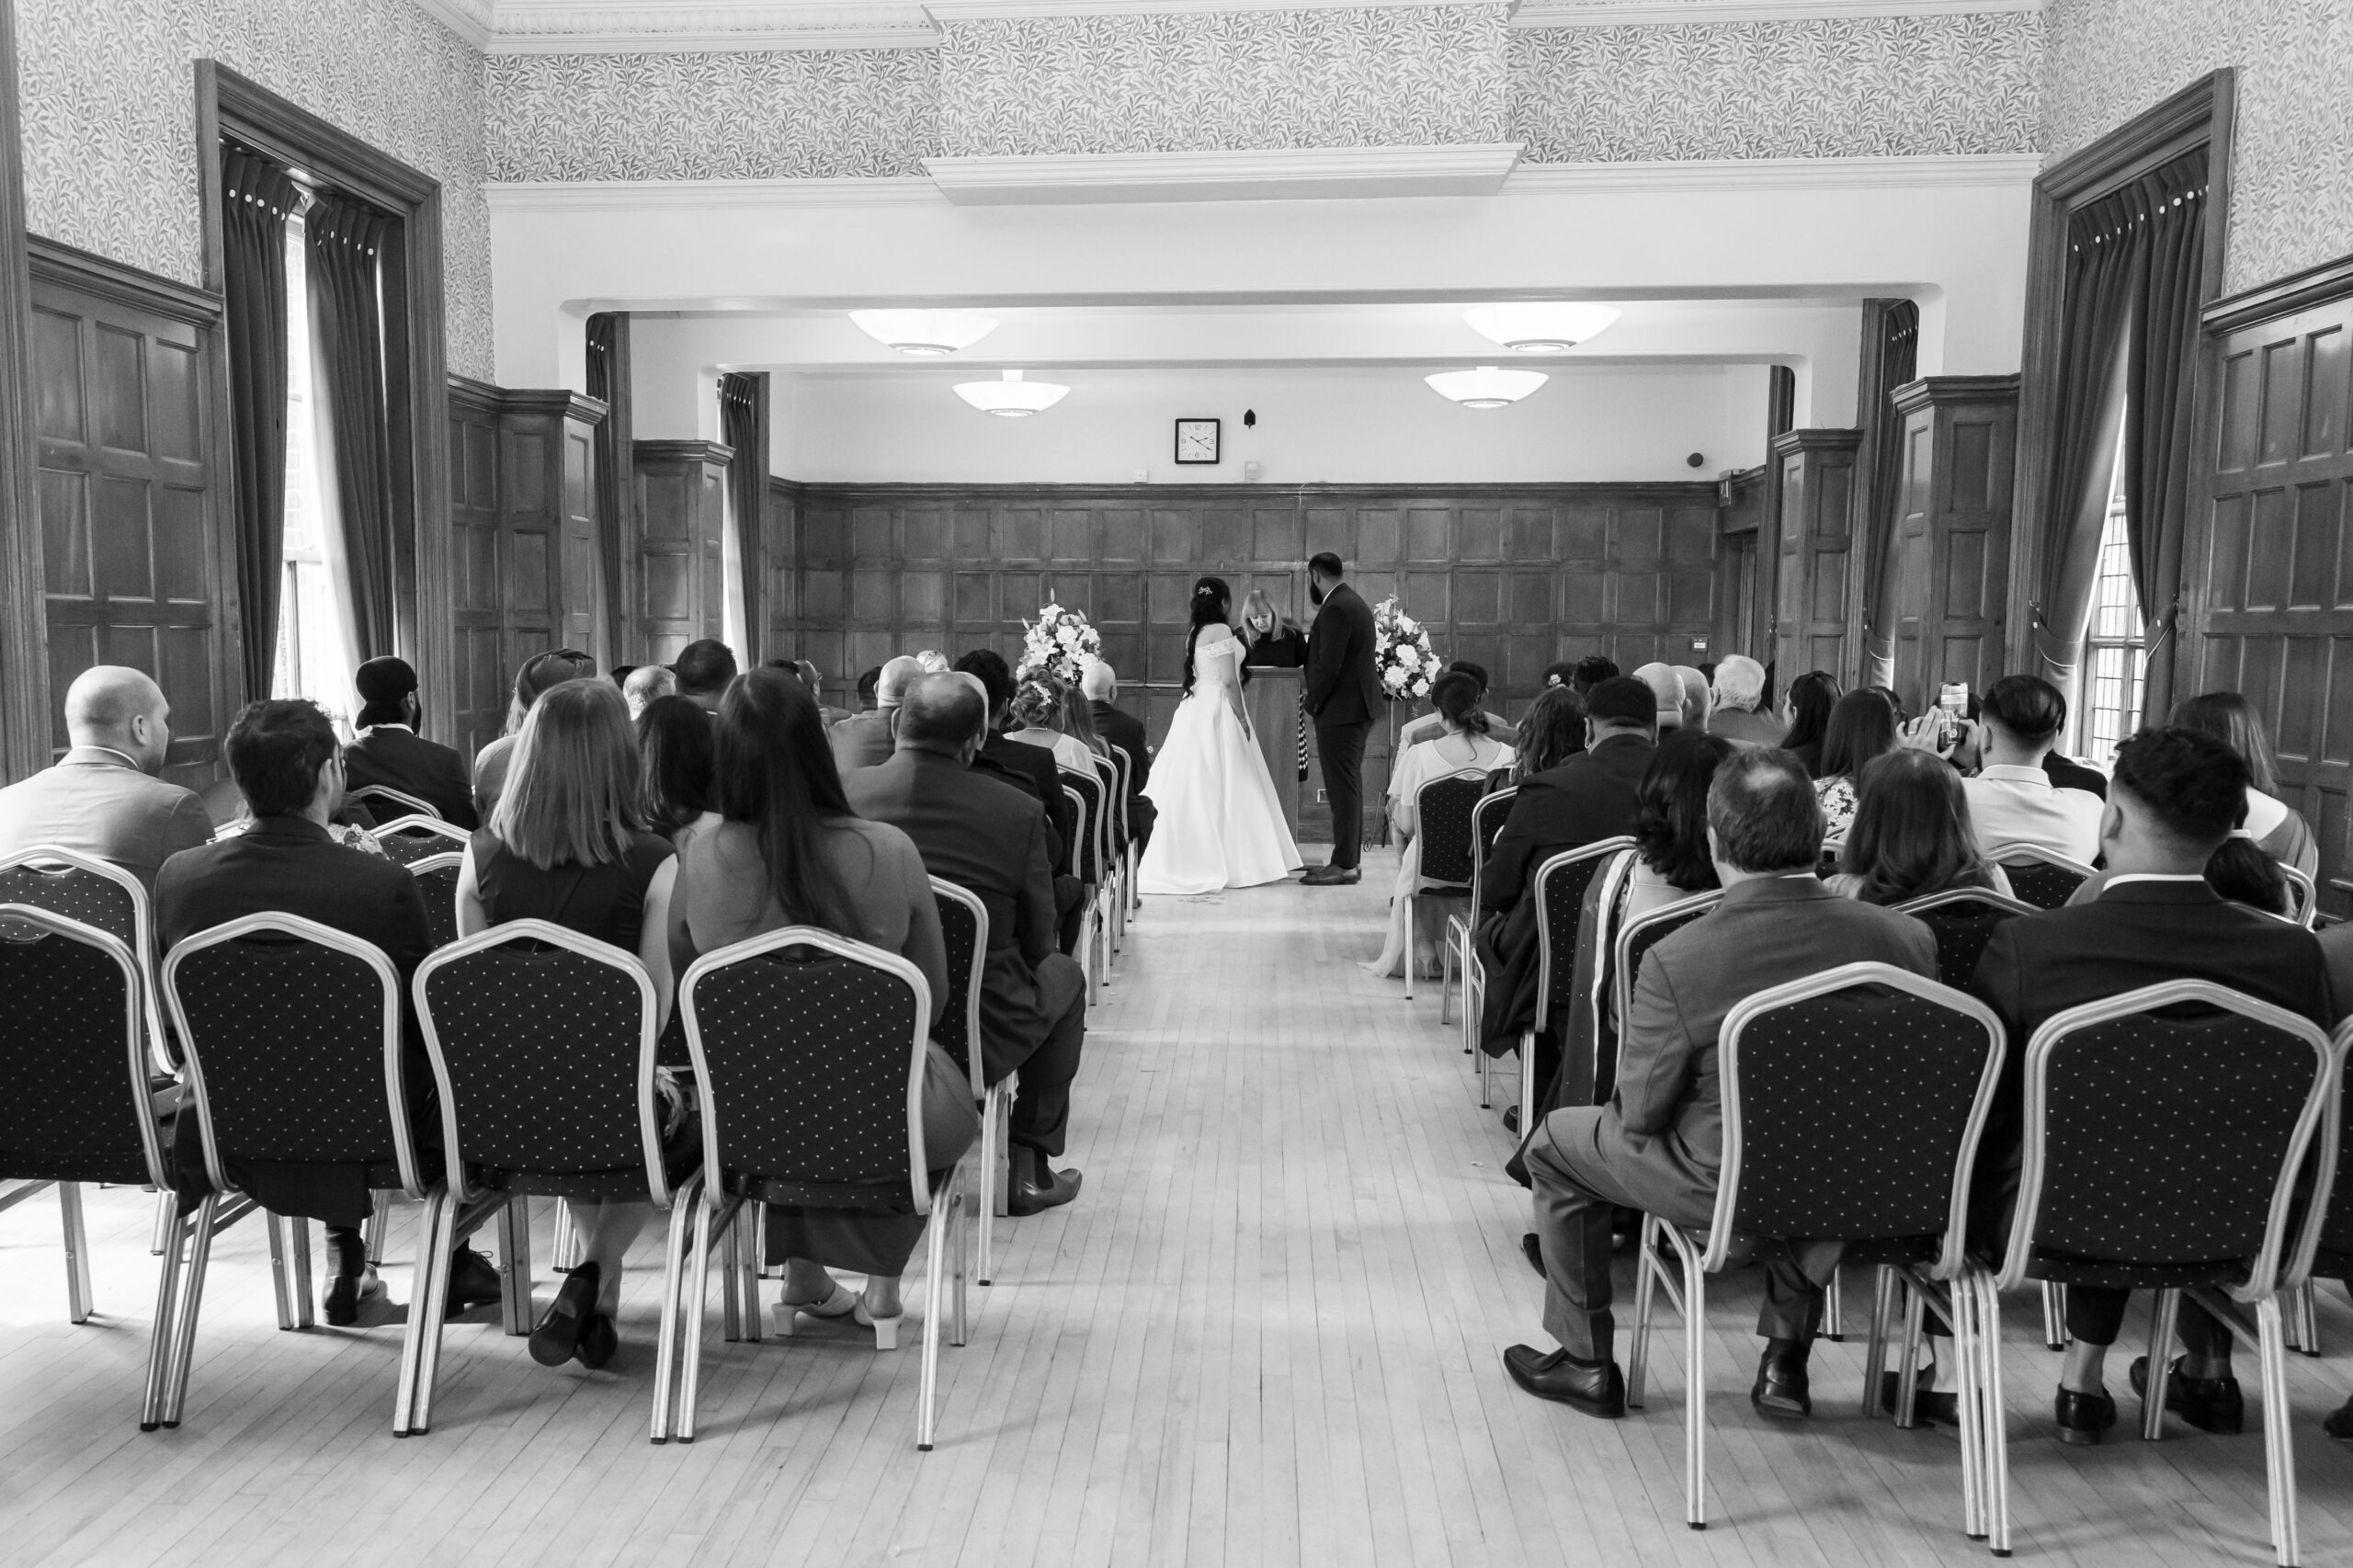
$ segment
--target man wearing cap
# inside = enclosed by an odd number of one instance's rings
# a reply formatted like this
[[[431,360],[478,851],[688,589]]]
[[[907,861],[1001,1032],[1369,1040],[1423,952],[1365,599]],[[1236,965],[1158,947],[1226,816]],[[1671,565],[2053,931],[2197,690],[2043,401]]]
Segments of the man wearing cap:
[[[384,656],[366,661],[355,675],[355,687],[363,705],[355,722],[359,736],[344,751],[348,790],[379,785],[426,801],[449,824],[472,832],[479,826],[466,760],[454,749],[422,738],[416,732],[421,720],[417,676],[410,665],[399,657]]]

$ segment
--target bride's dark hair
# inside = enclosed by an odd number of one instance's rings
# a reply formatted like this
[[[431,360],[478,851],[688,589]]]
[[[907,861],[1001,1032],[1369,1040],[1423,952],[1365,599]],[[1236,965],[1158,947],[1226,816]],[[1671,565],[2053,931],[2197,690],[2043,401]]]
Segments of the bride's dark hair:
[[[1189,603],[1188,626],[1183,668],[1183,692],[1190,694],[1196,679],[1195,647],[1199,633],[1206,625],[1227,625],[1230,617],[1232,599],[1230,587],[1223,579],[1214,576],[1203,576],[1196,581]]]

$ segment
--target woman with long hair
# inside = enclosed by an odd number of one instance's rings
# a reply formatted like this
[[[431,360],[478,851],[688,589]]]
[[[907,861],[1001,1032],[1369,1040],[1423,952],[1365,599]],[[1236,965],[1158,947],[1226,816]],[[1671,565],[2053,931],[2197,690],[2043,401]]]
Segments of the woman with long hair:
[[[2167,719],[2170,725],[2206,733],[2230,746],[2245,762],[2253,780],[2247,791],[2247,816],[2239,832],[2277,861],[2294,868],[2308,878],[2318,874],[2317,841],[2302,815],[2280,799],[2277,758],[2261,717],[2251,703],[2237,691],[2219,690],[2195,696],[2177,703]]]
[[[487,826],[475,833],[463,855],[456,896],[459,932],[465,937],[513,920],[540,917],[634,955],[654,980],[658,1026],[670,1015],[674,982],[666,935],[677,867],[670,843],[650,830],[641,812],[641,763],[625,699],[609,682],[574,678],[538,695],[517,738],[506,783]],[[530,1353],[542,1365],[557,1366],[576,1358],[592,1369],[608,1363],[619,1344],[615,1326],[625,1255],[653,1210],[642,1200],[569,1200],[585,1255],[531,1334]],[[675,1167],[687,1165],[699,1134],[684,1095],[668,1084],[665,1156]]]
[[[1423,977],[1436,976],[1438,939],[1445,929],[1448,910],[1437,897],[1414,892],[1420,874],[1422,840],[1417,810],[1419,789],[1432,780],[1460,775],[1485,776],[1512,765],[1515,748],[1494,737],[1480,701],[1483,692],[1475,676],[1450,671],[1435,683],[1430,696],[1443,724],[1442,733],[1410,747],[1392,770],[1388,793],[1389,820],[1400,846],[1399,868],[1392,893],[1387,935],[1380,957],[1363,966],[1378,977],[1402,976],[1409,958]],[[1425,901],[1413,920],[1415,952],[1405,952],[1409,897]]]
[[[1518,753],[1508,773],[1508,782],[1516,786],[1530,777],[1558,767],[1586,748],[1586,708],[1582,695],[1570,683],[1547,687],[1531,704],[1518,724]]]
[[[512,689],[505,733],[485,744],[477,755],[473,768],[473,795],[479,821],[489,822],[506,782],[511,758],[528,713],[541,695],[557,685],[596,676],[595,660],[584,653],[567,648],[537,654],[524,663],[517,671]]]
[[[1242,642],[1231,627],[1232,592],[1222,578],[1199,578],[1189,598],[1184,663],[1184,694],[1154,761],[1146,794],[1157,811],[1155,824],[1138,868],[1138,890],[1148,894],[1194,895],[1283,880],[1302,863],[1251,727],[1243,697]]]
[[[1894,713],[1879,692],[1861,687],[1838,698],[1833,707],[1814,771],[1816,795],[1823,812],[1825,838],[1835,840],[1846,836],[1856,814],[1859,775],[1870,762],[1897,748],[1900,739]]]
[[[1834,892],[1871,904],[1889,905],[1933,893],[1961,888],[1987,889],[2008,896],[2011,887],[2002,869],[1986,858],[1980,848],[1957,770],[1932,752],[1904,745],[1880,756],[1863,767],[1857,808],[1841,853],[1840,870],[1827,883]]]
[[[1253,588],[1245,600],[1241,622],[1234,630],[1246,647],[1245,666],[1295,668],[1304,666],[1306,652],[1306,632],[1292,624],[1263,588]]]
[[[758,669],[731,685],[716,717],[715,780],[720,825],[693,838],[685,852],[671,941],[681,960],[788,926],[813,926],[904,957],[923,971],[929,985],[934,1026],[949,1002],[946,953],[934,892],[914,842],[899,828],[857,817],[846,799],[816,700],[789,671]],[[779,1314],[845,1319],[876,1329],[879,1346],[893,1349],[902,1312],[898,1281],[925,1225],[923,1217],[878,1208],[833,1209],[770,1204],[766,1255],[787,1265]],[[971,1085],[948,1053],[935,1043],[928,1047],[922,1109],[926,1157],[937,1170],[951,1167],[980,1134]],[[862,1293],[836,1284],[828,1267],[867,1276]],[[904,1177],[882,1185],[905,1197]]]
[[[641,759],[642,798],[651,829],[669,840],[681,854],[694,835],[716,825],[713,777],[715,742],[711,716],[689,699],[673,695],[654,699],[638,717],[636,730]]]
[[[1822,772],[1822,754],[1832,710],[1842,695],[1838,680],[1827,672],[1814,669],[1792,682],[1783,700],[1783,718],[1788,727],[1779,746],[1795,754],[1810,773],[1818,778]]]
[[[1737,749],[1731,740],[1688,728],[1665,738],[1655,749],[1638,789],[1634,830],[1635,858],[1622,918],[1629,919],[1685,898],[1720,886],[1707,835],[1707,795],[1718,767]]]

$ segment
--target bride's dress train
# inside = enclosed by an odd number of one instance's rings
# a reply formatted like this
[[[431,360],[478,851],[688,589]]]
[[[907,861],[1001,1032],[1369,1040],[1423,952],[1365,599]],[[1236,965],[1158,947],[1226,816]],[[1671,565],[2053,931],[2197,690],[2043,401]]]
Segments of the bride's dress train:
[[[1302,863],[1259,749],[1235,715],[1226,693],[1239,684],[1240,642],[1230,635],[1195,646],[1196,684],[1192,694],[1180,703],[1154,762],[1147,794],[1158,815],[1138,869],[1139,891],[1147,894],[1194,895],[1284,880]]]

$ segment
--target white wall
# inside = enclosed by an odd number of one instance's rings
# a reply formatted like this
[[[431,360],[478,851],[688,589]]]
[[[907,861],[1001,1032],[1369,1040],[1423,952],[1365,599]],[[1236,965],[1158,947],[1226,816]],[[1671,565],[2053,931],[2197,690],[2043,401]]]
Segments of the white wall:
[[[1688,481],[1762,461],[1766,374],[1762,369],[1580,367],[1562,371],[1525,402],[1500,410],[1463,410],[1427,388],[1417,369],[1097,369],[1030,374],[1072,387],[1057,407],[1023,420],[991,416],[966,406],[950,390],[971,371],[777,375],[772,467],[782,477],[824,483],[1131,483],[1142,469],[1153,483],[1245,483],[1245,462],[1258,462],[1257,483]],[[1179,416],[1222,419],[1222,460],[1213,467],[1173,462],[1173,421]],[[1706,460],[1695,471],[1685,460],[1695,450]],[[1245,409],[1258,415],[1255,429],[1243,427]]]

